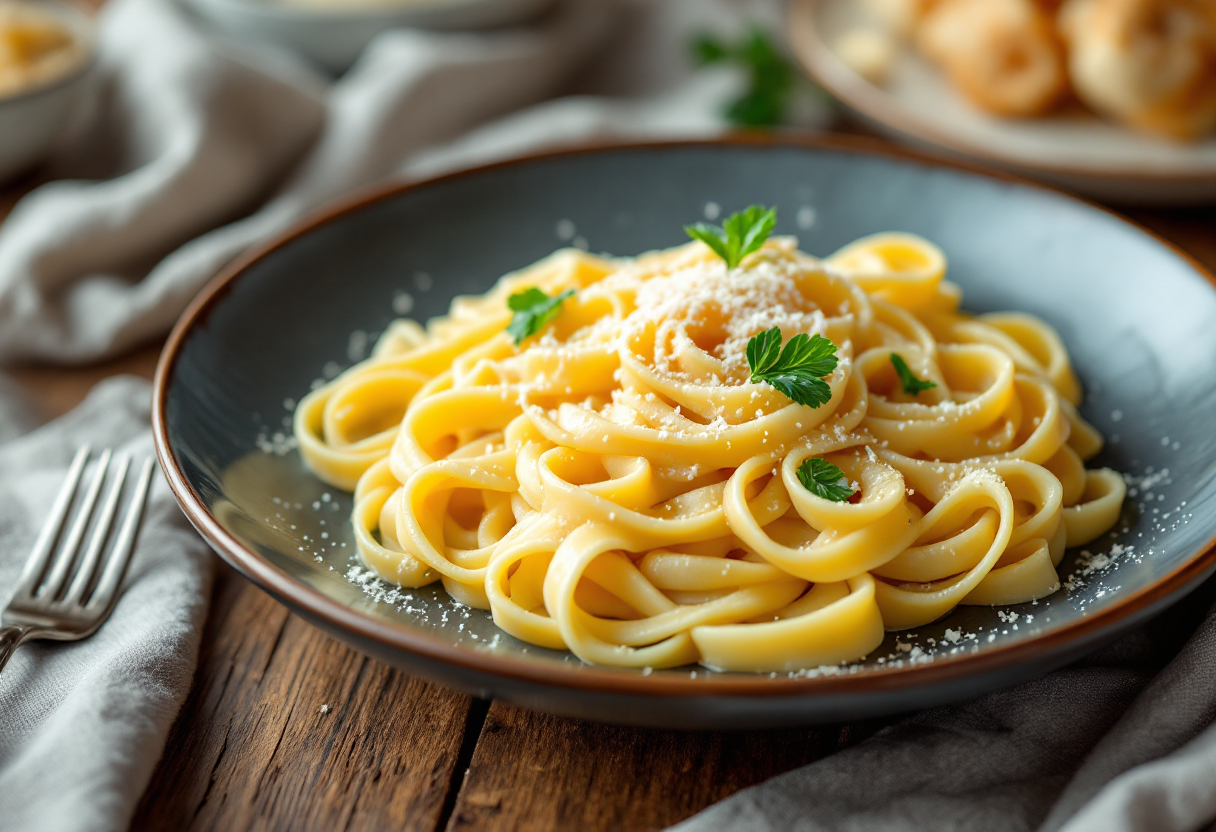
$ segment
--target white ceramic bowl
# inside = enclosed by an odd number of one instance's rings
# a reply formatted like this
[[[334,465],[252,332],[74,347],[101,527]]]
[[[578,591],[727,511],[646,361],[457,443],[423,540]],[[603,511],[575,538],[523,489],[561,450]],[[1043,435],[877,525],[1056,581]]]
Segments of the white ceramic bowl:
[[[39,9],[57,20],[74,36],[81,50],[81,57],[71,70],[45,82],[9,96],[0,96],[0,184],[27,171],[46,158],[54,148],[93,89],[93,71],[96,61],[95,25],[91,17],[77,8],[53,2],[39,2]]]
[[[218,30],[239,39],[269,43],[303,56],[332,72],[340,72],[349,67],[372,39],[382,31],[395,28],[416,28],[436,30],[485,29],[517,23],[538,14],[552,4],[553,0],[384,0],[380,4],[356,5],[352,7],[313,7],[284,0],[182,0],[194,12]]]

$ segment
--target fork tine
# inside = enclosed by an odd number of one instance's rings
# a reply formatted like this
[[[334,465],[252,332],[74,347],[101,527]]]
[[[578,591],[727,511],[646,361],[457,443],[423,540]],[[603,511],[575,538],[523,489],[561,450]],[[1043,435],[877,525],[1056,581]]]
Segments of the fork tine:
[[[19,580],[18,595],[32,595],[45,569],[47,561],[62,530],[70,508],[71,503],[76,493],[91,450],[88,445],[84,445],[77,452],[69,468],[69,472],[57,496],[50,515],[44,523]]]
[[[54,599],[59,593],[74,560],[87,527],[108,469],[112,452],[107,448],[98,460],[95,472],[89,484],[63,546],[52,562],[50,571],[40,591],[34,594],[49,599]]]
[[[126,480],[130,462],[130,456],[124,454],[118,458],[112,483],[95,525],[84,555],[62,603],[70,605],[78,603],[97,571],[98,562],[115,517]]]
[[[134,492],[118,535],[105,563],[103,572],[91,597],[86,606],[90,610],[107,608],[113,601],[131,560],[156,461],[150,457],[144,463],[136,478]]]

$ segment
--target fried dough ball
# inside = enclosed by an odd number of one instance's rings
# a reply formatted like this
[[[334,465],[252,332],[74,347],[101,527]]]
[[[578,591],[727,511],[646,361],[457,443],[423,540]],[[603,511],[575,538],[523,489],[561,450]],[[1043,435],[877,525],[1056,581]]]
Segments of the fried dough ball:
[[[1137,128],[1181,140],[1191,140],[1216,130],[1216,0],[1067,0],[1060,12],[1060,25],[1069,47],[1069,73],[1078,97],[1092,109]]]
[[[1047,8],[1035,0],[937,0],[919,24],[916,35],[918,48],[948,74],[954,84],[976,104],[986,110],[1003,116],[1032,116],[1044,113],[1059,103],[1069,90],[1063,46]]]

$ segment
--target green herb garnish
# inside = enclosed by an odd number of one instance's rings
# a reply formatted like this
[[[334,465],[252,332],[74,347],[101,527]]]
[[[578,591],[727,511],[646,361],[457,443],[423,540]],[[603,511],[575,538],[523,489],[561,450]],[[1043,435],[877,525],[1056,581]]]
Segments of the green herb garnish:
[[[735,63],[741,66],[748,75],[748,89],[742,96],[727,105],[724,114],[731,123],[743,127],[765,127],[778,125],[783,122],[797,77],[791,63],[773,44],[769,37],[762,29],[754,28],[737,43],[731,44],[711,35],[701,35],[692,42],[693,59],[700,65]]]
[[[684,227],[686,232],[691,237],[704,243],[722,258],[730,269],[736,268],[744,257],[760,248],[770,235],[776,223],[776,209],[753,205],[743,211],[732,214],[723,224],[721,228],[703,223]]]
[[[569,289],[554,297],[549,296],[539,288],[534,287],[513,294],[508,298],[507,305],[515,314],[506,329],[513,338],[516,345],[541,331],[544,327],[558,316],[562,303],[575,294],[575,289]]]
[[[897,374],[906,394],[914,396],[925,390],[938,386],[934,381],[922,380],[915,376],[902,357],[894,353],[890,353],[890,360]]]
[[[798,479],[809,492],[832,502],[846,502],[854,493],[843,471],[838,467],[822,458],[815,457],[804,460],[797,470]]]
[[[836,345],[818,333],[811,337],[802,332],[790,339],[782,350],[780,328],[772,328],[749,339],[746,354],[751,373],[750,382],[765,381],[797,403],[816,408],[831,400],[831,389],[823,379],[837,368]]]

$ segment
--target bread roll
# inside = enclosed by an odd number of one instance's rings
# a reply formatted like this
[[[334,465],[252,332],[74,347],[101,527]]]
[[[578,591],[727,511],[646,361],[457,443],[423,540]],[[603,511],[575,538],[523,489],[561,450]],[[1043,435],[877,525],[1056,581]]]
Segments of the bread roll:
[[[955,85],[977,105],[996,114],[1008,116],[1035,116],[1052,109],[1068,92],[1064,51],[1049,11],[1036,0],[938,0],[929,10],[919,25],[916,36],[919,49],[947,73]]]
[[[1195,139],[1216,129],[1216,0],[1067,0],[1060,12],[1060,27],[1069,45],[1069,75],[1079,98],[1096,111],[1134,127],[1181,140]]]

